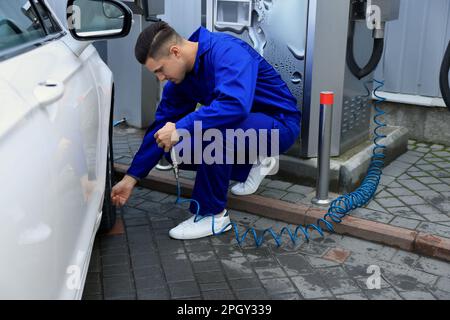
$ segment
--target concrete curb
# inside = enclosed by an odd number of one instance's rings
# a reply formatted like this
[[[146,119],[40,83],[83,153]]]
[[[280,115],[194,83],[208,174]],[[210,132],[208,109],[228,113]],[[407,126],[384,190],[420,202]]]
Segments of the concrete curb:
[[[343,193],[348,193],[357,188],[367,175],[367,171],[372,161],[374,144],[372,144],[364,149],[364,150],[342,164],[340,168],[340,185],[344,187],[339,190]],[[400,127],[391,127],[389,128],[394,131],[386,134],[386,138],[380,141],[380,143],[386,146],[385,157],[384,161],[385,167],[387,166],[400,156],[408,151],[408,135],[409,133],[407,129]]]
[[[368,141],[364,147],[360,146],[348,151],[341,156],[332,158],[330,164],[330,190],[335,192],[344,193],[354,190],[359,186],[366,175],[373,155],[373,143]],[[280,162],[279,171],[275,177],[279,177],[282,180],[292,182],[301,181],[309,186],[315,186],[317,177],[317,158],[305,159],[287,155],[280,155]],[[386,157],[384,161],[386,166],[403,154],[407,152],[408,140],[409,133],[407,129],[400,127],[391,127],[384,130],[387,137],[380,142],[387,147],[385,154]]]
[[[412,230],[354,217],[348,216],[339,224],[334,224],[336,233],[374,242],[450,262],[450,239]],[[279,200],[266,198],[258,195],[239,197],[230,194],[228,198],[228,207],[235,210],[244,211],[260,216],[285,222],[296,225],[316,224],[325,215],[327,211],[300,204],[294,204]],[[171,194],[176,194],[176,182],[174,176],[158,172],[151,172],[148,176],[140,181],[139,185],[153,190]],[[180,178],[183,197],[190,197],[192,193],[194,182],[188,179]],[[120,178],[126,173],[128,166],[115,163],[116,177]],[[324,225],[320,225],[325,229]]]

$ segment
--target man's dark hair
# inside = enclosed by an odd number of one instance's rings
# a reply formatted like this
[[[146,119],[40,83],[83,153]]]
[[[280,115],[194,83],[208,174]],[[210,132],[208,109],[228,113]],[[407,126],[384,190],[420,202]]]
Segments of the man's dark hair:
[[[151,25],[142,31],[137,40],[135,48],[135,55],[140,64],[144,65],[149,57],[153,58],[157,58],[161,53],[161,49],[170,41],[178,43],[182,38],[177,32],[164,21],[160,21]]]

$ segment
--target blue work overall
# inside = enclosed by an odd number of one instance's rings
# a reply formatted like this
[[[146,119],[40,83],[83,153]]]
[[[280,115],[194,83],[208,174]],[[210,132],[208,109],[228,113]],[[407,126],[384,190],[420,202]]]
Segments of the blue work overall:
[[[293,145],[300,132],[301,114],[297,107],[297,101],[279,75],[265,59],[244,41],[224,33],[212,33],[201,26],[188,40],[199,43],[196,59],[193,70],[187,74],[184,80],[177,85],[169,81],[164,88],[162,98],[155,115],[155,122],[148,128],[142,144],[135,156],[127,174],[138,179],[145,177],[164,155],[164,150],[158,147],[153,135],[168,122],[174,122],[177,129],[183,129],[194,135],[194,122],[201,122],[202,130],[217,129],[223,132],[227,129],[257,129],[279,129],[279,154],[284,153]],[[243,164],[208,164],[204,163],[181,167],[185,169],[196,170],[197,174],[192,198],[200,204],[200,215],[219,214],[226,206],[227,194],[230,180],[245,182],[254,162]],[[191,204],[191,212],[195,213],[197,208]],[[197,109],[199,103],[204,106]]]

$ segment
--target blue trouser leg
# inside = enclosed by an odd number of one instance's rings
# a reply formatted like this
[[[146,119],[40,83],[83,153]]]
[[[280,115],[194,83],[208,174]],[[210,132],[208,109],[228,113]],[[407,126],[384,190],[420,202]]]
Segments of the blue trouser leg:
[[[253,165],[253,160],[246,164],[215,164],[208,164],[202,159],[202,163],[191,165],[182,164],[179,168],[187,170],[195,170],[197,173],[192,198],[198,202],[200,206],[199,215],[205,215],[217,214],[223,211],[226,206],[228,189],[230,180],[245,181]],[[279,129],[279,153],[284,153],[292,146],[299,133],[299,124],[295,121],[289,122],[282,122],[262,113],[252,113],[243,121],[228,129],[241,129],[245,131],[249,129],[265,129],[269,130],[274,129]],[[247,149],[248,145],[243,146],[234,145],[234,153],[237,154]],[[190,207],[190,211],[195,214],[198,210],[194,202]],[[193,137],[190,142],[192,159],[193,161],[194,144]],[[183,141],[176,146],[176,148],[184,148]],[[224,140],[223,152],[226,153],[226,143]],[[203,152],[206,145],[204,143],[202,149]],[[221,132],[225,133],[225,129],[221,129]],[[271,156],[276,156],[279,154],[271,154]],[[270,138],[268,142],[270,149]]]

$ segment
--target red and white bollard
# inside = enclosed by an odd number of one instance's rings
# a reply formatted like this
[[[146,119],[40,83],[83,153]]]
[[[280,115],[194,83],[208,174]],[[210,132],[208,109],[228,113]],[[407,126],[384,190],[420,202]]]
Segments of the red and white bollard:
[[[332,123],[334,99],[334,92],[321,92],[320,97],[320,111],[319,136],[318,172],[316,196],[312,201],[313,204],[323,206],[327,206],[333,201],[329,197],[330,171],[331,136],[332,130]]]

